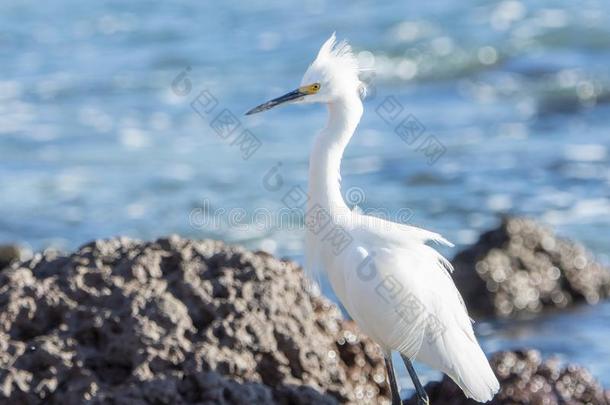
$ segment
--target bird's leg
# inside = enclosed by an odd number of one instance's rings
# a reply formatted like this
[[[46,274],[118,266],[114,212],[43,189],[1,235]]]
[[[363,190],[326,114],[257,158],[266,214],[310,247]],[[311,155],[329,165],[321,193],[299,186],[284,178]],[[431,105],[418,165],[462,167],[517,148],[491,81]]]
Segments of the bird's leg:
[[[391,357],[391,353],[385,357],[385,365],[388,377],[391,393],[391,405],[403,405],[400,397],[400,392],[398,388],[393,365]]]
[[[417,397],[418,405],[429,405],[429,400],[428,396],[421,383],[410,360],[407,356],[401,354],[401,356],[410,376],[415,387]]]

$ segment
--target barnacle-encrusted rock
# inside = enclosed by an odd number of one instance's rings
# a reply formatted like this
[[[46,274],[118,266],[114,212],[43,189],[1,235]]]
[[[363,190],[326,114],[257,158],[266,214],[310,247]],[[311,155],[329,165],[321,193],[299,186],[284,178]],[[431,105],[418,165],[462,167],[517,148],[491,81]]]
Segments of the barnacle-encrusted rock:
[[[500,382],[501,387],[500,391],[489,404],[494,405],[510,405],[517,404],[540,405],[610,405],[610,391],[605,391],[587,370],[579,366],[572,365],[562,368],[557,360],[550,360],[542,361],[540,353],[534,350],[523,350],[511,352],[500,352],[494,355],[491,360],[491,365]],[[475,405],[479,403],[465,397],[457,385],[449,377],[444,377],[442,381],[429,383],[425,388],[432,404],[455,405]],[[413,396],[407,403],[413,404],[417,403]]]
[[[171,237],[147,243],[122,238],[89,243],[68,256],[50,252],[35,255],[30,261],[15,262],[0,274],[0,404],[275,404],[384,403],[387,399],[383,361],[376,345],[361,336],[351,323],[342,320],[339,310],[326,300],[309,294],[300,268],[294,263],[214,241],[194,241]]]
[[[550,230],[531,220],[520,218],[505,218],[498,228],[482,234],[478,242],[457,255],[453,261],[456,270],[453,275],[471,313],[477,315],[490,315],[509,316],[526,313],[536,313],[545,308],[563,308],[574,302],[584,301],[593,304],[610,295],[610,271],[595,261],[591,253],[587,252],[581,245],[555,236]]]

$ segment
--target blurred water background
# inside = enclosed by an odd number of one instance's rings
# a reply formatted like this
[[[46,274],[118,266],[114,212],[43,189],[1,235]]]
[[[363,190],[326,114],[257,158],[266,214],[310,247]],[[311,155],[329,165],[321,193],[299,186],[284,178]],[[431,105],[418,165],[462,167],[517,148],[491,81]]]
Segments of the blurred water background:
[[[607,263],[610,238],[610,119],[610,3],[602,0],[474,1],[395,2],[309,0],[293,4],[281,1],[221,2],[180,1],[169,3],[145,1],[84,3],[71,0],[48,2],[5,0],[0,3],[0,242],[22,242],[36,249],[53,246],[68,250],[94,238],[124,235],[145,239],[173,233],[197,238],[212,237],[241,243],[302,261],[302,218],[279,218],[283,195],[293,185],[305,187],[309,147],[327,112],[320,106],[290,107],[246,118],[243,111],[295,87],[323,41],[336,29],[339,38],[349,38],[363,65],[375,68],[367,73],[370,89],[361,126],[348,149],[343,168],[343,187],[363,210],[385,209],[385,215],[441,232],[460,247],[475,242],[479,232],[495,225],[503,212],[530,216],[553,226],[561,234],[580,241]],[[486,351],[528,345],[589,367],[603,383],[610,386],[610,304],[548,315],[533,321],[478,323]],[[261,147],[247,160],[238,148],[217,135],[206,120],[192,110],[190,103],[205,89],[230,112],[261,141]],[[419,149],[401,139],[376,111],[391,96],[425,128],[421,140],[433,135],[445,152],[433,162]],[[279,192],[263,187],[263,177],[276,166],[284,182]],[[171,85],[181,73],[180,86]]]

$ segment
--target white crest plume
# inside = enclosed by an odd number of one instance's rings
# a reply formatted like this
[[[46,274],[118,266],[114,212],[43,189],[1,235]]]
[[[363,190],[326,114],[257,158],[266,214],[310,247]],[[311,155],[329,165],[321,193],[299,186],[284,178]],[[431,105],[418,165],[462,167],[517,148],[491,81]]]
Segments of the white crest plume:
[[[337,42],[335,32],[323,43],[316,58],[311,65],[303,78],[302,85],[305,85],[317,82],[333,83],[339,86],[349,86],[355,88],[362,94],[365,85],[359,79],[360,68],[356,56],[353,54],[352,49],[348,42],[344,40]]]

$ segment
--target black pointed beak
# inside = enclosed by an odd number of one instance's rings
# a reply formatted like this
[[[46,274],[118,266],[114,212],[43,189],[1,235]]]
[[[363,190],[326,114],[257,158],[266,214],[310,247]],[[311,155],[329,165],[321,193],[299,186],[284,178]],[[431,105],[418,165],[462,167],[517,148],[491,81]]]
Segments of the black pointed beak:
[[[303,92],[299,89],[297,89],[286,94],[266,102],[248,111],[245,115],[249,115],[257,113],[268,110],[281,104],[296,100],[301,99],[308,94]]]

